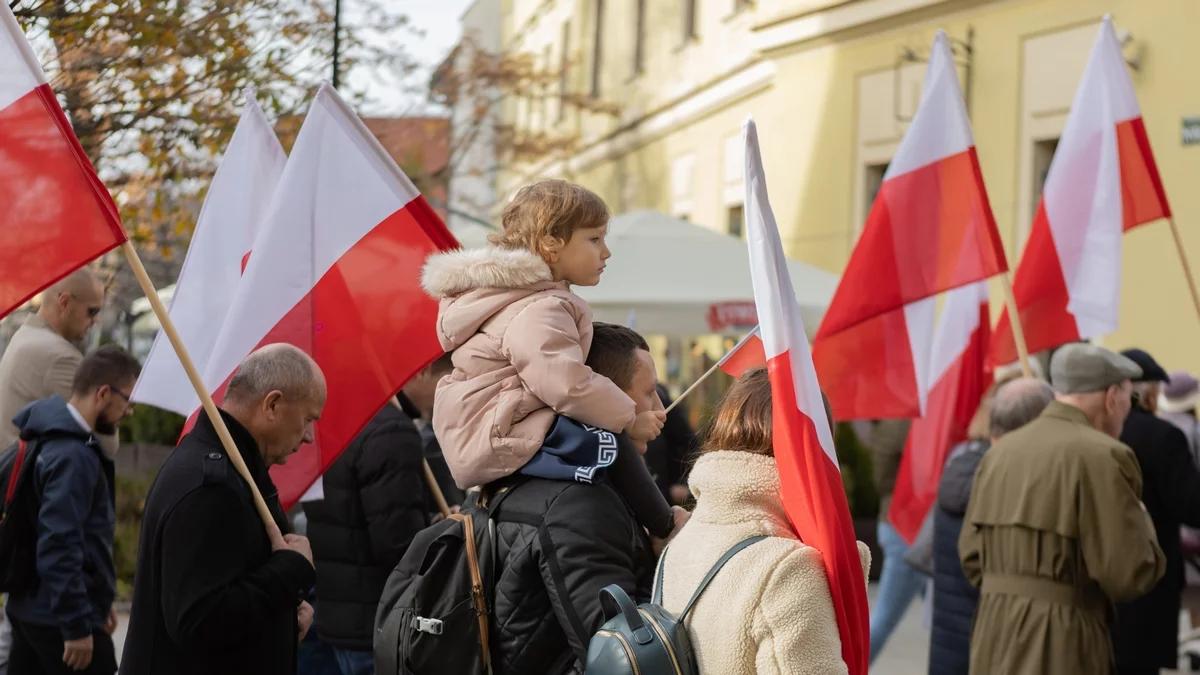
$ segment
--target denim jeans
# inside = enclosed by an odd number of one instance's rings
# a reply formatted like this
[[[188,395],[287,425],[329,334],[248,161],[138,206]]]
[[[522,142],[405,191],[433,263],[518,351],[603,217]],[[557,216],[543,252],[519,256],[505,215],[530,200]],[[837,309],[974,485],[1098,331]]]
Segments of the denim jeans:
[[[922,574],[906,562],[903,557],[909,546],[889,523],[880,521],[878,525],[878,540],[884,554],[879,589],[870,619],[870,661],[874,661],[903,616],[911,601],[919,592],[924,582]]]
[[[342,675],[373,675],[374,671],[373,651],[346,649],[334,646],[333,651]]]

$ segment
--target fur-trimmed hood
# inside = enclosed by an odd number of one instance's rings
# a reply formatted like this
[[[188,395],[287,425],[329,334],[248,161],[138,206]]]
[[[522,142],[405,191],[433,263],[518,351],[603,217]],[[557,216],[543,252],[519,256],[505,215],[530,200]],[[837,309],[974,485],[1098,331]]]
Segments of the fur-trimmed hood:
[[[436,254],[429,257],[422,271],[422,287],[433,297],[439,299],[455,296],[474,289],[489,288],[522,289],[538,283],[553,280],[550,269],[541,257],[529,251],[486,246],[481,248],[455,250]]]
[[[536,293],[567,288],[566,282],[554,282],[548,265],[537,255],[528,251],[487,246],[482,248],[456,250],[430,256],[422,270],[422,287],[440,303],[437,330],[440,344],[447,352],[456,349],[478,332],[484,324],[510,305]]]

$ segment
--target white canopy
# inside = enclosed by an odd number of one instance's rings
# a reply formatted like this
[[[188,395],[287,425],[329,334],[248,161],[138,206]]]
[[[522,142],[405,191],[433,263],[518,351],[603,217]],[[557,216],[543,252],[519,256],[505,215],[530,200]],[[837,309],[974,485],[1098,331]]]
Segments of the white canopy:
[[[612,218],[607,241],[612,254],[599,286],[574,289],[591,304],[596,320],[632,326],[647,335],[689,336],[713,333],[741,333],[755,324],[748,252],[743,240],[652,211],[635,211]],[[807,330],[813,334],[835,290],[838,276],[804,263],[789,261],[788,266]],[[453,232],[465,248],[484,246],[490,231],[481,226],[469,226]]]

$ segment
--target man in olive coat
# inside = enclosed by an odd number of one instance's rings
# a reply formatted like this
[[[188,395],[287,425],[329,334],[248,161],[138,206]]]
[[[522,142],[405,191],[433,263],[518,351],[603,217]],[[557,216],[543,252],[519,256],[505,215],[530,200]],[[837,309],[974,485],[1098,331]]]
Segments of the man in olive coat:
[[[1127,358],[1090,344],[1071,344],[1060,349],[1051,360],[1051,378],[1057,397],[1036,420],[999,440],[981,461],[959,541],[959,553],[967,579],[982,590],[971,642],[971,673],[1022,675],[1038,673],[1102,675],[1113,671],[1112,647],[1109,636],[1110,604],[1144,595],[1162,576],[1166,565],[1151,522],[1141,502],[1142,475],[1133,452],[1117,440],[1131,405],[1131,380],[1140,376],[1142,370]]]

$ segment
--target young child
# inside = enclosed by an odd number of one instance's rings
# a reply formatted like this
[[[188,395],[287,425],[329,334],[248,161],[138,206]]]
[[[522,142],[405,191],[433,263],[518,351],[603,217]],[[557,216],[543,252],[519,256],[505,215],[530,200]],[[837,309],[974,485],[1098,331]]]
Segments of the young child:
[[[634,401],[610,380],[593,372],[585,363],[593,335],[591,312],[586,302],[570,290],[571,285],[597,285],[610,253],[604,242],[609,215],[605,202],[585,188],[560,180],[546,180],[522,188],[502,212],[503,233],[492,236],[493,247],[447,252],[429,258],[421,280],[427,292],[440,300],[436,331],[442,348],[453,353],[453,371],[439,382],[434,401],[433,426],[456,483],[465,489],[518,473],[590,483],[599,469],[607,468],[611,481],[653,536],[664,538],[673,530],[674,516],[632,443],[620,441],[615,435],[622,434],[631,442],[644,443],[659,436],[666,416],[661,409],[636,413]]]

